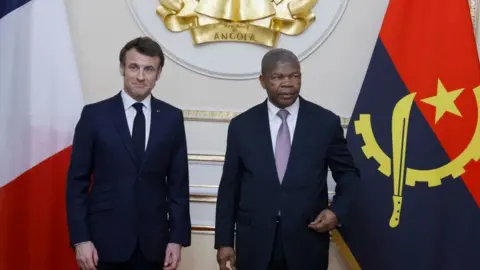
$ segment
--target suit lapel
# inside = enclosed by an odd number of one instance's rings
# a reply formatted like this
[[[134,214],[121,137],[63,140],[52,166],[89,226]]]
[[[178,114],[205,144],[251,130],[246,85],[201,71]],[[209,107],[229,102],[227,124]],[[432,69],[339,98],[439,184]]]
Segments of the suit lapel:
[[[299,98],[300,103],[295,130],[293,136],[292,146],[284,178],[282,185],[289,179],[289,174],[296,175],[295,173],[291,173],[298,167],[297,163],[302,162],[301,157],[301,153],[304,148],[309,146],[309,142],[307,139],[309,136],[309,126],[311,126],[312,116],[311,112],[308,107],[308,103],[306,103],[300,96]]]
[[[142,164],[142,169],[146,162],[152,153],[154,148],[158,141],[161,137],[162,128],[161,127],[164,122],[162,119],[165,117],[167,117],[165,112],[161,108],[161,104],[152,96],[151,102],[151,106],[150,127],[149,137],[146,150]]]
[[[128,152],[131,157],[133,162],[135,163],[135,156],[133,148],[133,144],[130,132],[128,126],[127,122],[126,115],[122,99],[120,93],[113,98],[112,107],[112,118],[118,133],[120,136]]]
[[[256,120],[256,130],[259,134],[258,145],[257,149],[261,149],[262,153],[261,153],[267,163],[265,169],[270,176],[266,179],[273,179],[276,181],[276,185],[280,183],[278,177],[276,166],[274,153],[272,143],[272,139],[270,129],[270,122],[268,113],[267,100],[260,106]]]

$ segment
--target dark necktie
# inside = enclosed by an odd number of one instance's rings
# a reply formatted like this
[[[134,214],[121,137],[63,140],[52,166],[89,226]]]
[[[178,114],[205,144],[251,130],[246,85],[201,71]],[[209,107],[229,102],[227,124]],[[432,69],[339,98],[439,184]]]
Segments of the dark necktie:
[[[145,118],[143,111],[143,103],[136,103],[132,105],[137,111],[136,115],[134,119],[133,126],[132,136],[134,148],[138,169],[142,163],[145,150],[146,129]]]

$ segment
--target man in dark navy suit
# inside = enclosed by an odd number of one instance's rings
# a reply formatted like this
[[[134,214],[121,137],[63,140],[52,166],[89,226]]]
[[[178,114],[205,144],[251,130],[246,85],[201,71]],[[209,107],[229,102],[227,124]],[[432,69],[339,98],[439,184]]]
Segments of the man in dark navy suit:
[[[359,175],[346,144],[339,117],[327,110],[300,97],[301,79],[300,63],[293,53],[284,49],[273,49],[266,54],[262,61],[261,84],[268,94],[267,100],[234,118],[229,126],[225,161],[217,199],[215,238],[215,246],[217,250],[217,260],[221,270],[227,270],[227,263],[239,270],[326,270],[328,266],[329,242],[329,232],[341,223],[347,223],[349,206],[351,205]],[[336,182],[336,194],[330,206],[328,200],[327,177],[329,167]]]
[[[176,269],[180,260],[181,247],[189,246],[191,241],[191,226],[189,204],[189,183],[186,139],[182,111],[150,95],[164,65],[164,55],[159,45],[148,37],[141,37],[128,42],[119,53],[120,68],[124,81],[124,88],[120,93],[111,98],[85,106],[75,130],[71,160],[67,182],[67,210],[68,224],[71,242],[75,247],[78,265],[83,269]]]

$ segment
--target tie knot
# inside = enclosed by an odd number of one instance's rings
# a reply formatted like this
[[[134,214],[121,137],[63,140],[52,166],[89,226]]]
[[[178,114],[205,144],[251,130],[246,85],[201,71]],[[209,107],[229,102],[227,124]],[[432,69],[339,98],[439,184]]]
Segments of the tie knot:
[[[289,114],[289,112],[287,110],[283,109],[281,110],[279,110],[277,114],[282,120],[283,121],[285,121]]]
[[[132,105],[136,110],[138,112],[142,112],[143,104],[141,103],[136,103]]]

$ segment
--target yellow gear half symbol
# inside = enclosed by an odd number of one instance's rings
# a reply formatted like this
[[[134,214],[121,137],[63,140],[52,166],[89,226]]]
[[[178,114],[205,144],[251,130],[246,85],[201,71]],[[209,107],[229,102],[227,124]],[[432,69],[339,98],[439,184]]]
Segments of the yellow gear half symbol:
[[[477,116],[476,128],[474,133],[470,142],[460,155],[443,166],[436,168],[424,170],[405,167],[405,158],[407,141],[408,123],[410,116],[410,110],[414,100],[415,92],[404,97],[396,105],[392,117],[392,140],[393,158],[386,155],[379,145],[372,129],[370,114],[360,114],[359,119],[354,122],[355,133],[363,138],[364,142],[362,150],[367,159],[373,158],[379,164],[378,171],[388,177],[393,176],[394,188],[393,197],[394,209],[390,223],[391,228],[398,226],[402,202],[403,185],[415,186],[416,182],[426,182],[429,187],[434,187],[442,184],[442,179],[449,177],[456,178],[462,175],[465,171],[464,167],[471,161],[478,161],[480,158],[480,117]],[[477,106],[477,115],[480,110],[480,86],[473,89]]]

